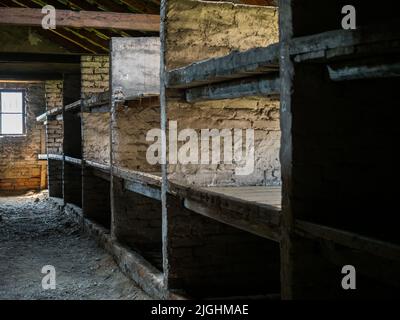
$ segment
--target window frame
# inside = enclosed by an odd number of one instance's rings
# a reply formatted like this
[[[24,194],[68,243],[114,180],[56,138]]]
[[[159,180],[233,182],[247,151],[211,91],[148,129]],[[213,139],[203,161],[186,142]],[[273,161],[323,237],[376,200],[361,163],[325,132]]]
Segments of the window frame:
[[[12,136],[18,137],[25,136],[26,134],[26,103],[25,98],[26,90],[24,89],[0,89],[0,137],[14,137]],[[1,99],[2,93],[21,93],[22,95],[22,112],[15,113],[9,112],[2,112],[2,106]],[[2,121],[2,115],[5,114],[14,114],[18,115],[22,114],[22,133],[8,134],[2,133],[2,125],[1,127]]]

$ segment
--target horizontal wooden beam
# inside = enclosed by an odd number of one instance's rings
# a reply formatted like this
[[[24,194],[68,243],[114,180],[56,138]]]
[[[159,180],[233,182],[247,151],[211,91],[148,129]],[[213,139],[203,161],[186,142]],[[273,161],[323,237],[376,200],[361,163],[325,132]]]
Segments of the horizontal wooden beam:
[[[130,191],[144,196],[150,198],[160,201],[161,201],[161,189],[147,184],[143,184],[139,182],[133,181],[126,181],[125,179],[124,183],[124,187],[125,189]]]
[[[190,103],[215,100],[232,99],[252,96],[278,97],[280,92],[280,81],[279,76],[277,73],[275,76],[271,76],[258,78],[248,78],[226,82],[213,84],[202,87],[191,88],[186,90],[186,101]]]
[[[218,82],[222,82],[235,79],[250,77],[261,74],[274,73],[279,71],[279,44],[274,44],[267,47],[255,48],[241,52],[234,51],[226,56],[209,59],[197,62],[188,66],[172,70],[167,73],[167,88],[189,88]]]
[[[64,156],[63,155],[49,154],[48,155],[48,160],[64,161],[62,160],[64,160]]]
[[[82,107],[83,112],[89,112],[93,111],[90,109],[94,108],[99,107],[106,105],[105,109],[109,111],[110,109],[110,92],[108,91],[107,91],[99,93],[93,94],[89,97],[82,100],[82,104],[83,108]]]
[[[112,167],[112,172],[115,177],[125,180],[134,182],[138,182],[142,184],[145,184],[157,187],[161,187],[162,181],[161,174],[154,174],[131,170],[124,168],[122,168],[115,166]]]
[[[387,53],[398,53],[400,50],[399,42],[400,38],[400,32],[396,22],[387,24],[361,27],[355,30],[339,30],[329,31],[309,36],[295,38],[291,40],[289,46],[290,54],[296,63],[309,62],[322,62],[328,60],[333,60],[350,59],[355,60],[361,57],[370,56],[378,56]]]
[[[181,199],[185,208],[199,214],[220,222],[248,232],[274,241],[279,242],[281,238],[281,211],[279,207],[272,205],[252,201],[248,201],[216,192],[206,188],[196,187],[169,181],[168,186],[168,193]]]
[[[328,69],[329,75],[331,80],[336,81],[358,80],[363,79],[387,78],[396,77],[400,77],[400,63],[394,62],[381,63],[369,64],[365,64],[355,63],[347,65],[328,65]]]
[[[56,80],[62,80],[63,77],[61,73],[40,73],[26,72],[28,73],[22,72],[8,73],[2,73],[0,70],[0,80],[17,81],[35,81]]]
[[[80,59],[81,59],[80,55],[56,54],[51,54],[29,53],[24,53],[14,52],[10,53],[4,52],[6,53],[0,53],[0,62],[17,62],[42,63],[44,62],[49,63],[72,64],[80,64]]]
[[[160,28],[160,15],[120,13],[108,12],[86,11],[81,11],[77,12],[68,10],[56,10],[56,27],[86,28],[109,29],[148,31],[159,32]],[[41,9],[23,8],[0,8],[0,25],[40,26],[42,26],[42,20],[44,16],[41,11]]]
[[[323,239],[350,248],[366,252],[370,254],[393,260],[400,261],[400,246],[395,244],[389,243],[371,238],[365,237],[358,234],[312,223],[304,221],[297,220],[295,224],[296,233],[301,236],[313,239]]]
[[[84,164],[85,166],[93,169],[97,169],[102,171],[110,173],[110,165],[102,164],[94,161],[86,160],[85,160]]]
[[[82,160],[80,159],[75,158],[67,156],[64,157],[65,161],[66,162],[73,165],[80,166],[82,165]]]
[[[81,102],[82,104],[81,100],[77,100],[79,101],[76,101],[72,103],[65,106],[65,110],[66,112],[70,111],[74,111],[79,112],[81,108],[80,109],[81,105]]]

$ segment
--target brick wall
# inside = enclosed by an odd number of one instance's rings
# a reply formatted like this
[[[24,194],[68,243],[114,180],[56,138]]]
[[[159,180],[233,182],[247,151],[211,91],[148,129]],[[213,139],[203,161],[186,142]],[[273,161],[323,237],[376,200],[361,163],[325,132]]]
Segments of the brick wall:
[[[107,113],[85,113],[82,115],[83,127],[83,155],[84,159],[95,161],[100,163],[109,164],[110,160],[110,115]],[[81,82],[82,98],[87,98],[94,94],[109,91],[109,56],[82,56],[81,61]]]
[[[115,122],[113,125],[113,164],[129,169],[145,172],[161,172],[161,165],[152,165],[148,163],[146,156],[147,151],[152,142],[147,142],[146,137],[149,130],[160,128],[160,107],[152,107],[139,104],[137,106],[128,108],[122,107],[117,108],[115,118]]]
[[[109,56],[81,56],[81,88],[82,98],[84,99],[95,93],[99,93],[103,92],[108,91],[109,87]]]
[[[44,129],[42,125],[36,122],[36,117],[45,112],[45,92],[43,83],[22,84],[11,84],[0,83],[0,89],[20,89],[22,88],[26,90],[26,135],[18,137],[0,137],[0,190],[15,191],[35,189],[39,189],[43,183],[45,168],[46,164],[42,161],[38,161],[38,154],[45,153]]]
[[[61,119],[57,120],[54,119],[47,122],[46,130],[47,142],[47,154],[53,154],[62,155],[63,151],[63,123]],[[46,103],[46,110],[50,110],[54,108],[62,107],[63,103],[63,82],[60,80],[55,80],[53,81],[46,81],[45,85]]]
[[[58,115],[56,119],[49,119],[45,127],[46,131],[46,138],[47,154],[63,155],[63,124],[62,115]],[[53,197],[63,198],[63,179],[62,181],[63,168],[62,161],[52,160],[48,160],[48,183],[49,195]],[[62,107],[63,103],[63,80],[50,80],[45,82],[45,88],[46,110]]]
[[[280,292],[280,255],[279,244],[253,235],[184,209],[183,210],[180,199],[168,195],[168,237],[167,241],[168,253],[168,285],[170,289],[180,289],[184,288],[187,293],[195,297],[210,297],[244,295],[273,294]]]

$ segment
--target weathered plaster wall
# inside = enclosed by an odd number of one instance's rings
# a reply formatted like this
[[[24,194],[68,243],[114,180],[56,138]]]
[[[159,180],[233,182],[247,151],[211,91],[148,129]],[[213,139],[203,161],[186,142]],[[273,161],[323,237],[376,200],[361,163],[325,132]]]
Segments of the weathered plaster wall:
[[[42,124],[36,122],[36,117],[45,112],[45,89],[43,83],[22,84],[4,83],[0,83],[0,89],[20,89],[22,88],[26,90],[26,135],[10,137],[0,137],[0,190],[14,191],[35,189],[39,189],[45,180],[46,163],[42,161],[38,161],[38,155],[45,152],[45,140],[44,129]]]
[[[190,104],[178,102],[171,100],[167,103],[167,113],[168,121],[178,121],[178,130],[189,128],[197,130],[198,134],[200,129],[255,129],[255,169],[253,173],[243,176],[236,175],[234,171],[238,164],[228,165],[169,165],[169,178],[180,180],[191,184],[204,185],[275,185],[280,184],[280,167],[279,158],[280,138],[279,115],[279,102],[258,97],[212,102],[206,102]],[[234,50],[243,50],[267,45],[278,42],[278,14],[277,9],[272,7],[240,6],[227,3],[214,3],[197,1],[170,0],[167,12],[166,55],[166,66],[168,70],[184,66],[197,61],[213,57],[226,55]]]
[[[246,129],[254,129],[254,148],[255,152],[254,163],[254,171],[248,175],[235,175],[235,168],[245,166],[245,160],[238,163],[227,164],[203,165],[187,165],[179,163],[175,165],[169,165],[169,179],[175,179],[189,183],[206,186],[211,185],[280,185],[280,163],[279,158],[280,142],[279,101],[271,101],[267,99],[253,98],[241,99],[229,100],[191,104],[177,102],[169,105],[168,119],[177,121],[178,127],[178,132],[187,128],[195,129],[199,138],[199,156],[201,147],[200,143],[201,129],[238,129],[242,129],[243,147],[245,152]],[[223,158],[224,141],[221,137],[221,160]],[[182,146],[185,142],[179,142],[178,147]],[[233,130],[230,131],[233,140]]]
[[[235,5],[230,3],[218,3],[187,0],[171,0],[167,9],[167,43],[166,62],[168,70],[184,66],[197,61],[213,57],[223,56],[234,50],[242,51],[256,47],[266,46],[270,44],[278,42],[279,29],[278,24],[278,8],[267,7]]]
[[[113,90],[120,97],[129,97],[141,95],[158,95],[160,91],[160,40],[157,36],[148,38],[116,38],[112,40],[112,51],[111,55],[112,73],[112,84]],[[160,110],[158,98],[154,97],[150,99],[145,99],[127,102],[124,106],[116,106],[115,115],[112,120],[113,135],[112,139],[113,147],[113,163],[118,166],[134,170],[138,170],[148,172],[161,172],[160,165],[154,166],[149,164],[146,158],[146,152],[151,143],[146,141],[146,137],[149,130],[160,128]]]
[[[118,166],[134,170],[146,172],[161,172],[160,165],[153,165],[149,164],[146,158],[147,149],[153,142],[146,141],[146,136],[149,130],[160,128],[160,107],[150,107],[146,105],[142,106],[139,105],[134,107],[118,107],[116,113],[115,122],[113,125],[114,130],[113,143],[113,163]]]

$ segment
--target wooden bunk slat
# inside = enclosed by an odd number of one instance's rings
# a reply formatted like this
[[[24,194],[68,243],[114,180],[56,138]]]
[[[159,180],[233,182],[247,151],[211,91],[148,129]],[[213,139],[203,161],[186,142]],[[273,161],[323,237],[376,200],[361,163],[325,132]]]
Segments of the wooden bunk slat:
[[[64,160],[64,156],[63,155],[49,154],[48,153],[48,157],[47,155],[48,160],[53,160],[62,161]]]
[[[400,246],[382,241],[366,237],[350,232],[316,224],[304,221],[297,220],[295,224],[296,233],[302,236],[313,239],[323,239],[354,249],[367,252],[374,255],[393,260],[400,261]]]
[[[280,242],[280,227],[281,221],[279,200],[277,200],[281,193],[281,189],[274,187],[243,187],[244,192],[240,193],[241,187],[231,187],[225,188],[213,187],[207,188],[190,186],[175,182],[168,181],[168,192],[183,199],[184,205],[187,209],[218,221],[274,241]],[[254,201],[261,198],[260,194],[250,192],[252,188],[259,192],[264,189],[266,197],[260,202]],[[272,201],[268,204],[268,197]]]
[[[63,107],[58,107],[54,108],[37,117],[36,120],[37,122],[41,122],[46,121],[49,117],[58,115],[62,114],[63,110]]]
[[[113,175],[124,180],[124,188],[130,191],[156,200],[161,201],[161,174],[158,175],[135,171],[123,168],[113,167]]]
[[[84,162],[85,166],[86,166],[103,171],[108,172],[110,172],[110,165],[104,164],[99,163],[94,161],[89,160],[85,160]]]
[[[158,173],[148,173],[131,170],[114,166],[113,165],[112,170],[113,175],[119,178],[130,181],[137,182],[144,184],[152,185],[157,187],[161,187],[161,182],[162,180],[161,173],[157,174]]]
[[[276,73],[279,69],[279,45],[275,44],[264,48],[256,48],[241,52],[235,51],[224,57],[214,58],[195,63],[183,68],[176,69],[168,72],[166,82],[168,88],[187,88],[235,79],[240,78],[251,77],[255,75],[270,73]]]
[[[186,101],[190,103],[197,102],[214,100],[231,99],[252,96],[264,96],[279,97],[280,85],[279,74],[267,77],[255,78],[249,78],[238,80],[221,83],[212,84],[202,87],[191,88],[186,90]]]
[[[83,105],[82,111],[85,112],[109,112],[110,110],[110,93],[111,92],[107,91],[106,92],[98,93],[99,94],[94,94],[88,98],[82,100],[82,107]]]
[[[80,111],[80,109],[82,101],[81,100],[77,100],[79,101],[76,101],[70,104],[65,106],[65,111]]]
[[[80,166],[82,165],[82,160],[80,159],[72,158],[74,157],[65,156],[65,162],[75,165]]]
[[[295,38],[290,41],[290,54],[294,59],[295,62],[315,61],[322,61],[328,59],[336,59],[351,58],[363,56],[368,56],[389,53],[400,53],[400,32],[397,26],[393,26],[390,24],[365,27],[361,27],[355,30],[335,30],[309,36]]]

